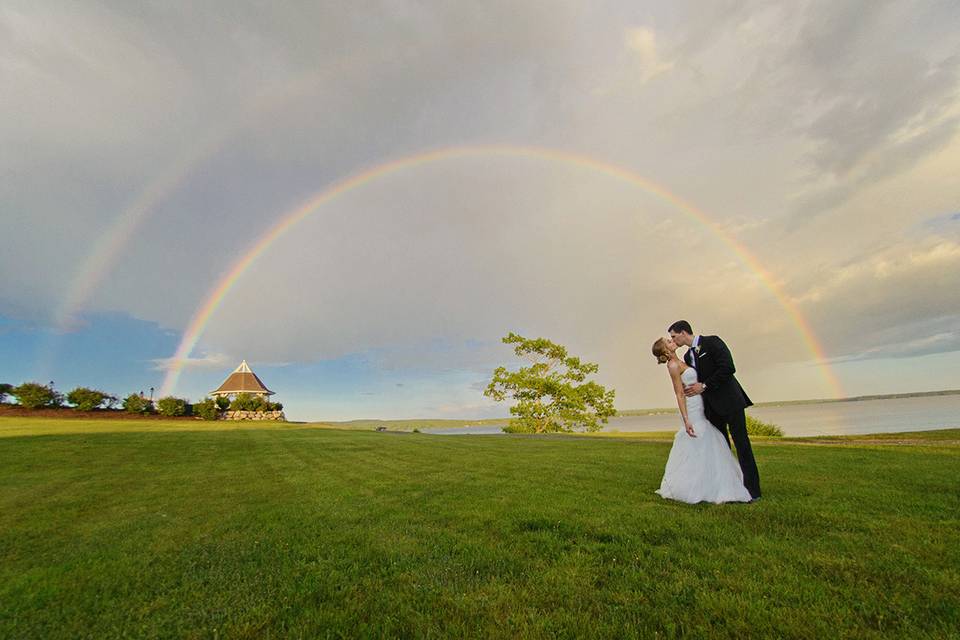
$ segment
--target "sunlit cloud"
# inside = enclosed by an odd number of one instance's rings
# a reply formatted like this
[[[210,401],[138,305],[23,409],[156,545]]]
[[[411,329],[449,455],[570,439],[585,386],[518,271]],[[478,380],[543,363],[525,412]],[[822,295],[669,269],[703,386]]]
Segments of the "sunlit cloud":
[[[650,27],[635,27],[627,30],[625,40],[627,48],[636,56],[640,82],[644,83],[661,74],[668,72],[673,68],[675,64],[663,60],[657,46],[657,35]]]

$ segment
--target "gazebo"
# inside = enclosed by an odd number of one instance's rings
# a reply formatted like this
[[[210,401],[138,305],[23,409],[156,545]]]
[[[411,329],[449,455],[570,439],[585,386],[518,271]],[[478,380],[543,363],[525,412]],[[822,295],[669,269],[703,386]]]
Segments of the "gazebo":
[[[275,393],[269,390],[260,379],[249,367],[244,359],[240,364],[216,390],[209,394],[214,397],[234,397],[239,394],[243,393],[261,397],[266,399]]]

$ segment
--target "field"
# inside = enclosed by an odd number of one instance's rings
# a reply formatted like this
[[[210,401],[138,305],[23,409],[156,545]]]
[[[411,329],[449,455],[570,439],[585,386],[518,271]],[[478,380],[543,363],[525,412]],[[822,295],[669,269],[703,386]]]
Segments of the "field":
[[[683,505],[663,501],[655,494],[670,443],[647,438],[482,436],[454,437],[325,429],[302,425],[242,426],[180,421],[98,421],[0,418],[0,638],[226,637],[680,637],[957,637],[960,615],[960,430],[872,438],[758,441],[755,447],[764,482],[765,499],[750,505]]]

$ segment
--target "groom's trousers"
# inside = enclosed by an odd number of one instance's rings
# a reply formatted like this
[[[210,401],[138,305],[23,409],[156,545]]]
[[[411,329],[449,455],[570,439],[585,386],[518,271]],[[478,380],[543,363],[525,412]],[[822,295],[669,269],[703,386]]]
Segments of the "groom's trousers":
[[[731,438],[736,449],[737,456],[743,475],[745,487],[754,499],[761,497],[759,474],[749,438],[747,432],[745,414],[742,409],[732,415],[722,416],[714,415],[710,417],[712,422],[723,434],[729,446]]]

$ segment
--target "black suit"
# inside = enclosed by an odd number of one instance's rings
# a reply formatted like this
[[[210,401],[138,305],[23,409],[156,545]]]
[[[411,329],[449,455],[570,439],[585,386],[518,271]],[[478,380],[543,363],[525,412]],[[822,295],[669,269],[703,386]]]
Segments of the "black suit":
[[[707,386],[702,395],[706,417],[724,436],[729,444],[732,436],[743,475],[745,486],[754,499],[761,496],[759,475],[746,428],[744,409],[753,404],[735,377],[735,367],[731,353],[723,341],[717,336],[701,336],[698,344],[699,354],[691,347],[683,356],[688,365],[695,367],[699,381]]]

